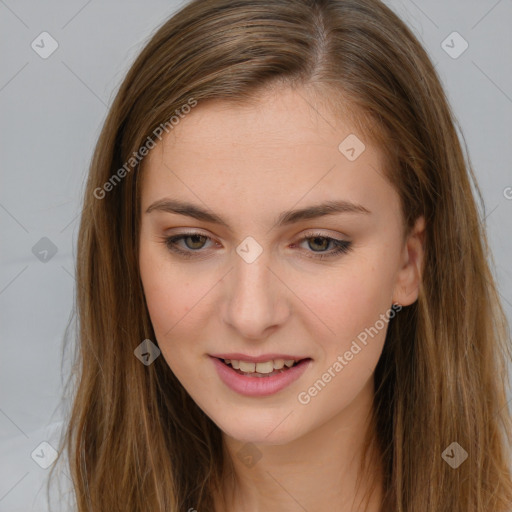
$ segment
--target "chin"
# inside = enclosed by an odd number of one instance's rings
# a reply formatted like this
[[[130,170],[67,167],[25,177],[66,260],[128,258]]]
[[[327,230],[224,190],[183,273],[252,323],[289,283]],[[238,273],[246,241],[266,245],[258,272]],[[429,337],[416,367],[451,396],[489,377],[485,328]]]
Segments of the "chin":
[[[229,437],[244,443],[251,443],[261,445],[281,445],[286,444],[295,440],[307,432],[303,432],[304,426],[303,421],[301,432],[297,428],[297,418],[292,414],[280,412],[277,418],[273,414],[266,418],[260,413],[254,413],[248,412],[246,416],[239,414],[227,421],[225,415],[221,422],[214,421],[223,433]],[[259,419],[255,421],[255,416]]]

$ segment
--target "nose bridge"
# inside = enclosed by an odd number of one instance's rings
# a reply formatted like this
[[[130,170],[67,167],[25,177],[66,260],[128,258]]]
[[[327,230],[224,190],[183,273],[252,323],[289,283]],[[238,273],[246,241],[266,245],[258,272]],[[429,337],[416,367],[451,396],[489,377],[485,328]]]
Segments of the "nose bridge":
[[[230,275],[230,285],[227,300],[227,306],[225,321],[239,331],[240,335],[246,338],[259,338],[265,335],[266,330],[282,321],[283,304],[279,308],[280,298],[279,284],[272,272],[268,268],[271,264],[268,251],[264,249],[252,239],[241,242],[234,255],[234,268]]]

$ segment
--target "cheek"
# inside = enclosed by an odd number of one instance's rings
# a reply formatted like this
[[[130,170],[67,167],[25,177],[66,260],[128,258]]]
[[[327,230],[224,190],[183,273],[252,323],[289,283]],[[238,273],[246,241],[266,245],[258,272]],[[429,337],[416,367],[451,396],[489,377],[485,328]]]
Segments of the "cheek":
[[[188,304],[193,301],[190,290],[187,284],[181,282],[179,276],[167,268],[149,264],[141,266],[141,277],[144,287],[144,291],[151,322],[161,354],[169,367],[184,385],[190,369],[195,364],[191,359],[190,342],[194,337],[194,326],[187,324],[187,315],[191,308]],[[178,343],[177,340],[184,338],[187,343]],[[188,327],[186,335],[183,331],[184,326]]]
[[[157,338],[160,342],[170,336],[190,310],[194,300],[192,288],[187,278],[183,277],[171,263],[165,258],[165,254],[157,248],[149,247],[140,247],[140,274],[150,318]]]
[[[307,303],[311,310],[318,313],[318,317],[329,330],[323,329],[328,335],[317,335],[316,340],[322,355],[314,377],[323,381],[318,385],[326,384],[327,391],[320,393],[324,396],[335,396],[348,401],[357,394],[371,376],[380,357],[384,343],[390,316],[394,316],[390,309],[394,278],[394,267],[390,257],[379,257],[383,252],[373,248],[353,262],[348,261],[343,269],[325,279],[317,281],[316,292],[306,295],[306,289],[302,291],[304,297],[308,296]],[[326,401],[324,406],[329,407]]]
[[[184,272],[184,266],[172,262],[160,247],[147,247],[140,250],[140,274],[150,318],[159,348],[167,364],[185,387],[191,391],[203,385],[206,377],[194,371],[204,365],[204,349],[201,345],[205,338],[205,325],[202,320],[211,316],[214,308],[213,291],[216,278],[212,273]]]
[[[322,333],[319,337],[325,351],[330,352],[333,348],[340,349],[348,345],[361,331],[375,324],[381,314],[385,314],[391,308],[395,269],[390,259],[377,256],[373,247],[364,254],[358,255],[352,255],[352,259],[334,272],[319,274],[313,279],[297,281],[294,286],[297,294],[314,314],[310,314],[311,321],[323,324]],[[381,248],[377,254],[383,254]]]
[[[319,424],[357,404],[361,393],[372,393],[373,384],[370,380],[381,355],[389,322],[390,305],[387,299],[389,292],[384,292],[384,288],[389,288],[389,278],[376,270],[372,272],[355,273],[340,280],[341,288],[333,280],[331,291],[317,298],[318,302],[312,308],[322,311],[322,319],[335,332],[331,337],[318,336],[316,340],[321,349],[322,357],[318,360],[313,373],[304,383],[296,397],[299,409],[310,418],[315,418],[312,423]]]

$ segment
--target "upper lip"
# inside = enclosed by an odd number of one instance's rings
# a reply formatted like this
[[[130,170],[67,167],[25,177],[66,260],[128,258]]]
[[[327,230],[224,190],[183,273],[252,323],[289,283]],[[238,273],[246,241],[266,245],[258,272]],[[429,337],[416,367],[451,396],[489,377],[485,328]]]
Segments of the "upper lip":
[[[257,356],[251,356],[246,354],[238,353],[226,353],[222,354],[211,354],[211,356],[217,358],[222,359],[239,360],[253,362],[257,363],[262,362],[279,359],[299,361],[303,359],[307,359],[310,357],[301,356],[297,356],[286,354],[279,354],[275,353],[265,354]]]

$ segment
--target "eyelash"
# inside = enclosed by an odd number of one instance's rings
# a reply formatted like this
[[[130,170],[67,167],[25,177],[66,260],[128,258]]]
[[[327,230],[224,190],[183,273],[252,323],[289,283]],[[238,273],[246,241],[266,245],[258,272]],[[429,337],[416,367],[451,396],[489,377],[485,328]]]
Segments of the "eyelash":
[[[330,237],[325,236],[319,233],[311,233],[310,236],[307,236],[300,239],[299,243],[317,238],[325,239],[334,244],[335,249],[328,252],[317,252],[311,251],[315,255],[306,257],[314,259],[323,259],[335,257],[335,256],[348,253],[352,248],[352,242],[344,240],[340,240]],[[177,247],[177,242],[189,237],[197,236],[206,238],[207,240],[211,240],[211,238],[205,235],[198,233],[190,232],[169,237],[165,237],[162,242],[164,243],[168,250],[187,258],[193,258],[195,252],[199,253],[202,249],[194,250],[189,250],[185,251]]]

